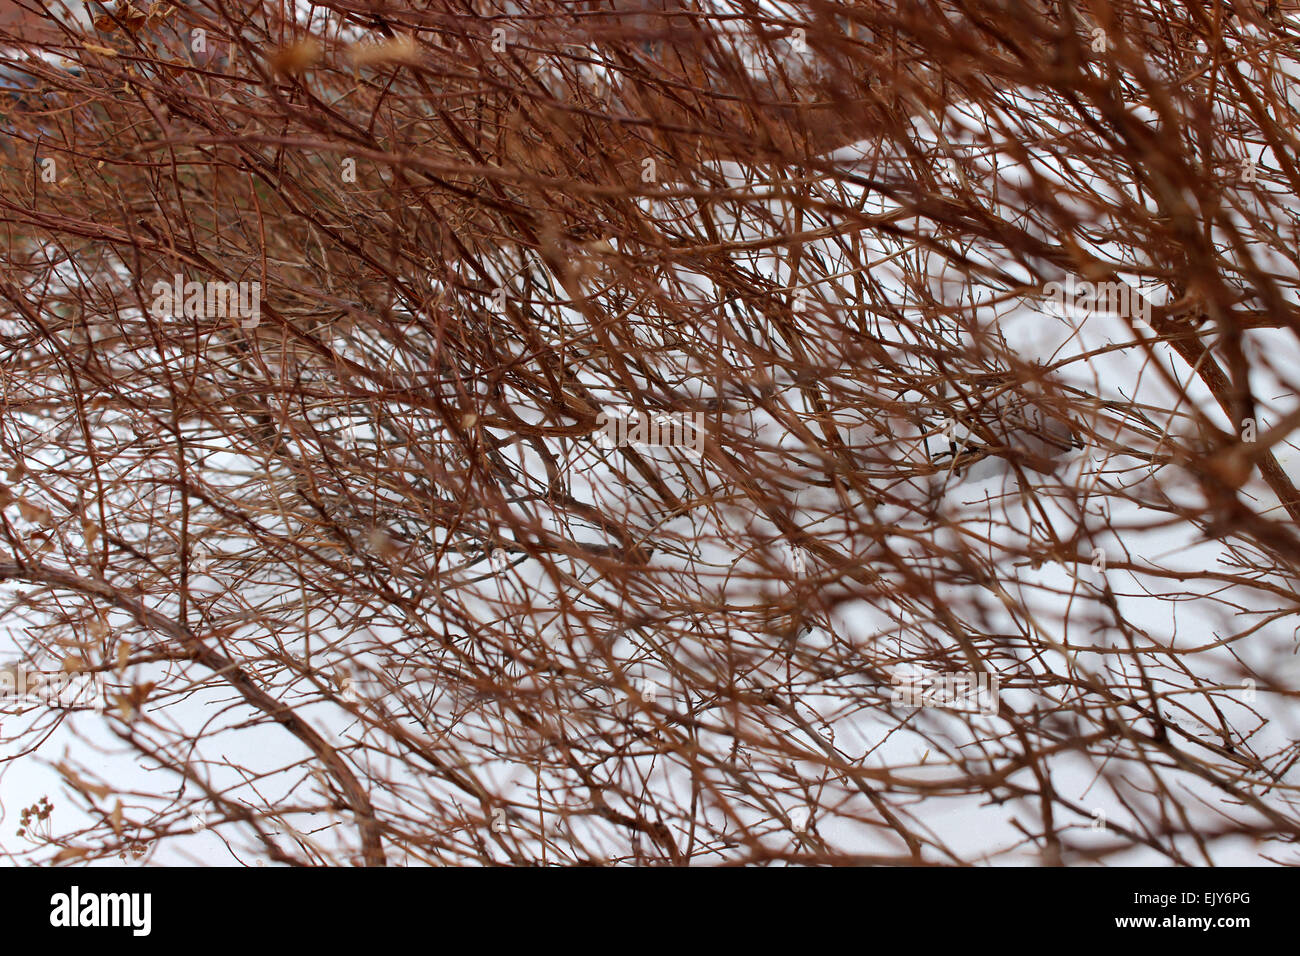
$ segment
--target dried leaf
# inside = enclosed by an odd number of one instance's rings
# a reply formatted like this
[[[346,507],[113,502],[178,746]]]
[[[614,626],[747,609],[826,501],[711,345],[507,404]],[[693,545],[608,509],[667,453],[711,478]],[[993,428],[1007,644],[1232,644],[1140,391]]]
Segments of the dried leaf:
[[[72,786],[80,792],[92,794],[101,799],[106,797],[113,791],[109,787],[87,783],[70,767],[63,763],[58,763],[54,766]]]
[[[130,697],[126,695],[114,694],[113,697],[117,709],[122,720],[129,723],[133,720],[136,713],[136,708]]]
[[[48,509],[24,499],[19,499],[18,504],[21,515],[27,521],[46,527],[50,526],[53,522],[52,516]]]
[[[56,638],[54,643],[62,647],[72,647],[81,650],[89,650],[95,647],[95,642],[92,640],[84,640],[74,636],[72,637],[66,637]]]
[[[349,57],[356,66],[376,65],[390,63],[414,63],[418,61],[419,49],[414,40],[408,37],[398,37],[391,40],[376,44],[360,44],[352,47],[349,51]]]
[[[128,30],[133,33],[138,32],[145,24],[147,17],[147,13],[129,5],[119,14],[125,22]]]
[[[316,40],[309,39],[277,49],[270,57],[270,64],[274,72],[282,74],[295,74],[315,65],[321,58],[324,51]]]

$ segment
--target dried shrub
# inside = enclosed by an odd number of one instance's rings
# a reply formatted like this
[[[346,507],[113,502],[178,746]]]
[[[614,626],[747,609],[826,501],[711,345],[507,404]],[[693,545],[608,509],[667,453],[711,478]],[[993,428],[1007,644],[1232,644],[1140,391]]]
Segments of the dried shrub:
[[[325,2],[289,17],[280,3],[112,4],[81,19],[57,6],[0,19],[3,125],[0,359],[5,654],[17,666],[98,674],[107,686],[107,709],[5,704],[6,784],[65,789],[68,797],[5,850],[14,858],[62,861],[207,859],[295,863],[1017,863],[1290,861],[1298,824],[1290,700],[1297,695],[1295,424],[1297,148],[1295,29],[1285,4],[1062,2]],[[942,697],[954,674],[997,687],[984,712]]]

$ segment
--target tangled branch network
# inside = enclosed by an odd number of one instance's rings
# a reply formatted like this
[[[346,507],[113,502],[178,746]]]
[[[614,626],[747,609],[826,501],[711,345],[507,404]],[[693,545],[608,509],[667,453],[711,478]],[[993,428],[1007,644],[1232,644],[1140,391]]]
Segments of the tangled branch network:
[[[1217,0],[618,0],[47,3],[0,7],[0,507],[0,849],[11,862],[332,864],[1288,864],[1299,834],[1299,427],[1300,17],[1289,4]]]

